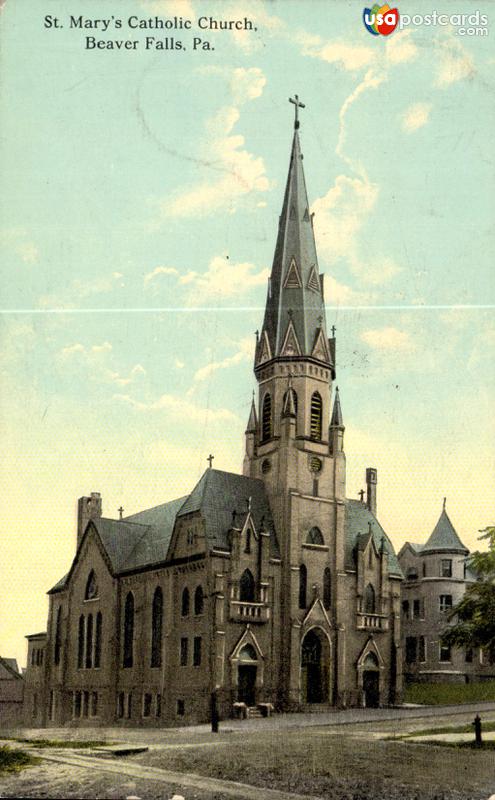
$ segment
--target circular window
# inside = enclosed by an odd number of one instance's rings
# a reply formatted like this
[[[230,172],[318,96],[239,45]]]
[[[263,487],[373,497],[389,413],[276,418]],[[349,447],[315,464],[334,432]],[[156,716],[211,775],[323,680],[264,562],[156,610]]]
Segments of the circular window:
[[[322,469],[323,464],[322,463],[321,459],[317,457],[312,457],[310,460],[310,470],[314,473],[319,473]]]
[[[268,473],[271,469],[271,463],[269,459],[265,459],[262,463],[261,467],[262,471],[263,475],[264,474]]]

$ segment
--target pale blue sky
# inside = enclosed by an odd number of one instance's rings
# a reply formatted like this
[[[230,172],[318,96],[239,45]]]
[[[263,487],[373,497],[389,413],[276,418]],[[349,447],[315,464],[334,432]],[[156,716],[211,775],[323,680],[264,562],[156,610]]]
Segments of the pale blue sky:
[[[293,110],[286,99],[296,91],[303,100],[301,137],[309,196],[314,209],[320,268],[326,275],[327,324],[337,326],[338,378],[347,433],[348,496],[357,496],[368,464],[378,468],[379,517],[398,548],[408,538],[419,541],[431,532],[446,494],[448,511],[466,545],[474,548],[478,529],[493,521],[493,302],[493,127],[494,5],[464,1],[455,11],[485,10],[489,18],[489,36],[461,37],[450,27],[396,31],[390,38],[373,37],[363,28],[360,3],[295,0],[262,3],[146,0],[66,1],[8,0],[2,12],[2,166],[8,191],[2,201],[2,464],[1,561],[8,592],[2,593],[0,653],[25,661],[23,635],[45,628],[45,591],[67,570],[74,552],[76,499],[92,491],[101,491],[105,515],[114,516],[122,503],[127,514],[188,492],[201,474],[211,451],[217,467],[239,471],[252,386],[252,334],[260,324],[288,164]],[[110,16],[207,16],[255,19],[257,33],[209,35],[214,52],[84,51],[84,33],[68,29],[68,14],[95,15]],[[59,32],[42,28],[48,10],[67,26]],[[172,35],[189,43],[190,34],[146,32],[129,37]],[[428,13],[433,5],[415,1],[412,13]],[[126,38],[126,28],[96,36]],[[451,3],[435,1],[437,11],[453,11]]]

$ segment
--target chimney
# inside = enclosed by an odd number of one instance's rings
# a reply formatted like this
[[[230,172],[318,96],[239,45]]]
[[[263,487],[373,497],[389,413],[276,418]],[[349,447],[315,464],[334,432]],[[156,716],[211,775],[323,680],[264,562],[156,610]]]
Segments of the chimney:
[[[376,516],[377,506],[377,496],[376,492],[377,480],[377,470],[374,468],[366,468],[367,499],[366,503],[369,510]]]
[[[96,519],[102,517],[102,502],[100,493],[96,492],[92,492],[90,497],[81,497],[78,501],[77,528],[77,548],[79,546],[88,523],[92,519]]]

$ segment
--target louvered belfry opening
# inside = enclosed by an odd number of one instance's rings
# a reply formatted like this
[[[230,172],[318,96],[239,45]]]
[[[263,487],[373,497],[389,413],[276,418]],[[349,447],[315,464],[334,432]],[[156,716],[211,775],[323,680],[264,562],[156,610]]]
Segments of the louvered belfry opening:
[[[263,401],[262,418],[262,442],[272,438],[272,403],[270,394],[266,394]]]
[[[311,400],[310,415],[310,435],[312,439],[321,440],[322,436],[322,400],[319,393],[315,392],[312,396]]]

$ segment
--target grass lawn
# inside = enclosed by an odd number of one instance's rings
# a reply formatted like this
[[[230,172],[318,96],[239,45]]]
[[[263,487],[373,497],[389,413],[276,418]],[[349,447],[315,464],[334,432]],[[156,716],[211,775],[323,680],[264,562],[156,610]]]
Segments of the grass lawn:
[[[4,775],[8,773],[15,773],[29,766],[40,763],[40,759],[33,757],[21,750],[12,750],[7,746],[0,746],[0,775]]]
[[[493,753],[468,749],[456,750],[417,745],[411,747],[402,742],[384,741],[361,735],[357,737],[319,728],[247,733],[218,743],[216,747],[181,750],[156,750],[134,757],[139,763],[184,772],[195,773],[265,787],[324,797],[328,800],[367,800],[372,797],[386,800],[484,800],[495,791]]]
[[[431,705],[441,705],[470,703],[478,701],[495,701],[495,681],[464,684],[438,683],[427,684],[423,683],[406,684],[404,702]]]
[[[465,723],[467,724],[456,726],[442,726],[434,728],[419,729],[407,734],[402,735],[400,738],[406,738],[418,736],[422,736],[431,734],[452,733],[470,733],[474,736],[474,726],[470,723]],[[482,722],[482,732],[491,731],[495,731],[495,721],[490,721],[486,722]]]
[[[40,739],[14,738],[13,741],[26,744],[36,749],[55,748],[83,749],[90,748],[100,747],[108,745],[113,743],[104,741],[92,740],[87,741],[71,740],[56,740]]]

